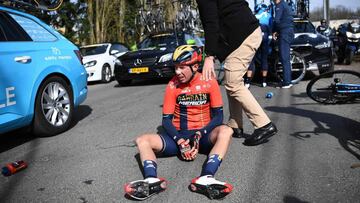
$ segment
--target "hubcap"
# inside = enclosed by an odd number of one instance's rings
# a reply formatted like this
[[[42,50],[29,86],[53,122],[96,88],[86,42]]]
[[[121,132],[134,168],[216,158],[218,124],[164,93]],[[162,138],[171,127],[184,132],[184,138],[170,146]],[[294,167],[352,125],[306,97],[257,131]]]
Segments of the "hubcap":
[[[105,79],[106,81],[110,81],[111,77],[111,73],[110,68],[106,67],[108,68],[105,68]]]
[[[52,82],[47,85],[44,90],[41,97],[41,105],[43,114],[48,122],[52,125],[55,126],[62,126],[68,120],[70,111],[70,98],[68,93],[66,90],[60,83],[56,82]]]

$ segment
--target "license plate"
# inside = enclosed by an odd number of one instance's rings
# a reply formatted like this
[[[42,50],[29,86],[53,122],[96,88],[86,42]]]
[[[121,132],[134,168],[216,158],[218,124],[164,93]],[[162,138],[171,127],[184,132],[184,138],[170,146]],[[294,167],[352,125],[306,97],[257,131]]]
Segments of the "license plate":
[[[141,67],[137,68],[133,68],[129,69],[129,73],[144,73],[149,72],[149,68],[147,67]]]

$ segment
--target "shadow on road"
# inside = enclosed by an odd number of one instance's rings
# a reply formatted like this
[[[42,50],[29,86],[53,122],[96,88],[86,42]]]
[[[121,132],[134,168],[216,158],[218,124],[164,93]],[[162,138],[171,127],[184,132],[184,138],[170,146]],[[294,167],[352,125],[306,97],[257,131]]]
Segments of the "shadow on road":
[[[286,203],[310,203],[306,201],[303,201],[295,197],[291,196],[286,196],[283,198],[283,202]]]
[[[1,153],[8,150],[33,140],[36,139],[36,136],[32,134],[32,133],[29,127],[27,127],[16,130],[3,134],[0,135],[0,153]],[[85,105],[82,105],[75,109],[73,120],[70,126],[70,130],[72,128],[79,122],[91,114],[92,110],[89,106]]]
[[[271,107],[265,107],[266,110],[270,111],[298,116],[309,118],[313,121],[316,127],[310,131],[305,131],[295,132],[290,135],[300,139],[309,138],[313,135],[324,133],[331,135],[338,139],[339,144],[347,151],[360,160],[360,128],[359,130],[360,123],[354,120],[341,116],[323,112],[319,112],[296,108],[297,107]]]

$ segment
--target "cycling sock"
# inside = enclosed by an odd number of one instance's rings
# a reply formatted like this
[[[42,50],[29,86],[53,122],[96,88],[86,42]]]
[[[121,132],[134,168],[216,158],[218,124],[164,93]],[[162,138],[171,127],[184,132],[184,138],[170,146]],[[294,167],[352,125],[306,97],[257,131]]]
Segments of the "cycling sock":
[[[214,155],[209,155],[207,162],[204,166],[201,173],[201,176],[207,175],[211,175],[214,176],[220,165],[222,161],[221,157],[217,154],[212,154]]]
[[[145,179],[149,177],[155,177],[156,179],[157,175],[157,165],[155,161],[151,160],[145,160],[143,165],[144,171],[144,175]]]

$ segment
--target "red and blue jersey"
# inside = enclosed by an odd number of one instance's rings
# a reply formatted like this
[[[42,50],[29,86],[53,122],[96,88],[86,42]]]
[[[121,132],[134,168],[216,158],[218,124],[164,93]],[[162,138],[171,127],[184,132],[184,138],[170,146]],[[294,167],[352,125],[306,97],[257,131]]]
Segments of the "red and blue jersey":
[[[212,121],[212,110],[221,108],[221,121],[222,119],[222,109],[223,103],[220,88],[216,80],[212,80],[206,81],[201,79],[201,73],[196,73],[193,79],[188,83],[183,84],[178,81],[176,76],[169,82],[166,89],[164,98],[163,111],[163,115],[172,115],[172,123],[177,131],[192,130],[197,130],[204,129]]]

